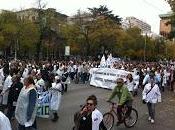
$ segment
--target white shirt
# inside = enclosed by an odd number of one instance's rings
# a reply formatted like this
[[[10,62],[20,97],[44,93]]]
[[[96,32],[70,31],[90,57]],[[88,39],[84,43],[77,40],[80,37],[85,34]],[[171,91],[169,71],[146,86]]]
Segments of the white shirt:
[[[11,125],[9,120],[0,110],[0,130],[11,130]]]
[[[151,88],[151,83],[147,83],[149,84],[146,84],[142,93],[142,99],[146,101],[147,102],[154,103],[161,102],[161,94],[158,86],[156,83],[150,92],[149,91]]]
[[[102,120],[103,120],[103,116],[101,112],[99,110],[95,109],[92,113],[92,130],[99,130],[99,126]]]
[[[134,82],[132,80],[131,83],[128,79],[126,84],[127,86],[127,87],[130,92],[134,90]]]

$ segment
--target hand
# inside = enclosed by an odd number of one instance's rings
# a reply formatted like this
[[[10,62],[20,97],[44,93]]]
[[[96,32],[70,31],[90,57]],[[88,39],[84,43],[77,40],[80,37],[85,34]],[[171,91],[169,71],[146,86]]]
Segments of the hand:
[[[87,113],[88,111],[87,107],[85,106],[81,111],[80,113],[83,114]]]
[[[146,102],[143,98],[142,103],[145,104],[146,104]]]

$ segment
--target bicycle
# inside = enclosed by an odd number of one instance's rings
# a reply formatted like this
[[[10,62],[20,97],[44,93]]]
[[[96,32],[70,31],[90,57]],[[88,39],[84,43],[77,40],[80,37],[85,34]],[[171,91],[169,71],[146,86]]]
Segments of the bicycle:
[[[137,110],[133,108],[131,109],[131,113],[128,115],[126,115],[126,114],[128,110],[128,106],[127,108],[126,104],[122,110],[122,114],[123,122],[125,126],[125,127],[130,128],[134,126],[137,122],[138,118],[138,114]],[[117,111],[116,111],[118,106],[117,105],[116,103],[110,102],[112,105],[109,111],[110,112],[105,113],[103,116],[103,122],[105,126],[108,129],[106,130],[111,130],[113,128],[114,124],[114,116],[118,117],[117,116]],[[118,119],[117,117],[116,119]]]

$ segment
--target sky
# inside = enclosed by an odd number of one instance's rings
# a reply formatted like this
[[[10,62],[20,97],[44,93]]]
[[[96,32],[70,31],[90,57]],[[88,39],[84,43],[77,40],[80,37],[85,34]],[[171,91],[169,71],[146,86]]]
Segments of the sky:
[[[170,11],[170,7],[169,6],[165,1],[166,0],[41,0],[46,3],[47,3],[47,8],[53,8],[57,9],[58,12],[63,13],[69,16],[76,14],[79,9],[83,11],[87,11],[87,8],[99,7],[101,5],[105,5],[107,6],[109,10],[113,10],[114,15],[119,15],[119,17],[124,18],[128,16],[133,16],[151,25],[151,30],[155,33],[159,34],[159,29],[160,21],[159,14],[164,14]],[[33,7],[37,7],[37,0],[0,0],[0,9],[13,10],[18,10],[25,9]]]

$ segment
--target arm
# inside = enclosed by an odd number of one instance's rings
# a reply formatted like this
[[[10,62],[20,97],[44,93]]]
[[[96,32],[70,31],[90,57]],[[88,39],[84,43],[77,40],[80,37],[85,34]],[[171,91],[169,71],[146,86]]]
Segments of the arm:
[[[144,88],[143,92],[142,93],[142,99],[145,100],[146,98],[147,88],[146,90],[147,86],[147,84]]]
[[[31,119],[33,111],[34,111],[37,98],[37,94],[35,90],[33,88],[30,92],[29,97],[29,103],[27,111],[27,121],[29,121]]]
[[[99,130],[107,130],[107,129],[104,124],[103,121],[104,120],[102,120],[99,126],[101,129]]]
[[[117,87],[115,87],[113,91],[111,96],[110,97],[108,101],[110,101],[116,96],[117,92]]]
[[[161,95],[159,87],[157,85],[157,90],[156,94],[158,95],[158,102],[161,102]]]

